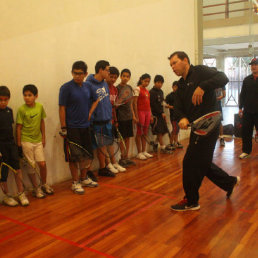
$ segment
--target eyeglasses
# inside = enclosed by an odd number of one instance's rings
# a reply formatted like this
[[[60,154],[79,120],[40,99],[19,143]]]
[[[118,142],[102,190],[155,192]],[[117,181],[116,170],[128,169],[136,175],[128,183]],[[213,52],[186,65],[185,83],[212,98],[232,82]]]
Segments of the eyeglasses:
[[[77,72],[73,71],[73,74],[79,76],[81,76],[85,74],[86,73],[81,72]]]

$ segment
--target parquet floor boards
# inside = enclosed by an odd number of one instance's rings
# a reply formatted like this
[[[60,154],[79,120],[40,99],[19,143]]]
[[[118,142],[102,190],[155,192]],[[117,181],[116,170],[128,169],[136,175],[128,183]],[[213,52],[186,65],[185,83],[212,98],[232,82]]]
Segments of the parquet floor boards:
[[[258,245],[257,241],[258,231],[258,176],[258,144],[254,144],[253,152],[251,157],[242,161],[237,158],[241,151],[241,139],[227,140],[225,148],[217,146],[214,157],[214,162],[233,175],[241,175],[241,184],[235,191],[231,200],[225,200],[225,193],[205,178],[200,191],[201,211],[185,212],[177,213],[170,210],[170,205],[183,198],[181,166],[185,150],[178,150],[173,154],[158,154],[152,159],[145,161],[138,161],[136,166],[128,169],[127,173],[121,173],[115,178],[100,178],[99,187],[95,189],[86,188],[86,193],[82,196],[73,194],[70,189],[70,181],[65,182],[55,185],[55,195],[42,200],[37,200],[30,196],[31,203],[29,207],[10,207],[0,206],[0,257],[258,257]]]

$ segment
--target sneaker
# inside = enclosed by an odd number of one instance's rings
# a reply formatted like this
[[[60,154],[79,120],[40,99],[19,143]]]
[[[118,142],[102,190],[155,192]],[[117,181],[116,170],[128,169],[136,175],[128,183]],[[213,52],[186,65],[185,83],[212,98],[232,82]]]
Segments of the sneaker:
[[[77,182],[73,182],[75,183],[72,183],[72,187],[71,188],[73,192],[77,194],[82,194],[80,195],[84,194],[85,190],[84,192],[84,189],[83,189],[81,184]]]
[[[181,143],[177,142],[175,145],[176,148],[183,148],[183,145]]]
[[[133,161],[129,159],[126,159],[126,162],[128,166],[131,165],[136,166],[136,163]]]
[[[141,153],[147,158],[152,158],[154,156],[150,154],[145,151],[146,152]]]
[[[234,183],[233,184],[229,190],[228,189],[226,196],[228,200],[232,195],[236,186],[239,185],[240,181],[240,177],[238,176],[237,176]]]
[[[18,205],[18,202],[11,196],[5,195],[3,199],[3,204],[8,205],[6,206],[14,207]]]
[[[167,154],[172,154],[173,152],[173,151],[166,148],[159,150],[162,152],[160,153]]]
[[[120,172],[111,164],[113,163],[109,163],[106,167],[112,172],[116,174],[116,173]]]
[[[93,188],[98,186],[98,183],[93,181],[91,178],[87,177],[86,178],[86,179],[80,181],[81,185],[81,186],[85,187],[89,187]]]
[[[116,176],[115,173],[111,172],[110,170],[106,168],[103,168],[98,170],[98,175],[100,176],[111,177],[115,177]]]
[[[42,190],[40,186],[38,186],[35,190],[34,188],[34,193],[33,193],[36,198],[41,198],[39,199],[44,198],[45,198],[45,195]]]
[[[138,153],[136,157],[136,158],[141,160],[145,160],[148,158],[142,153]]]
[[[119,161],[119,165],[121,165],[123,167],[128,167],[130,165],[129,162],[126,162],[129,160],[125,159],[120,159]]]
[[[250,156],[249,155],[249,154],[243,152],[239,157],[240,159],[244,159]]]
[[[93,180],[94,182],[98,182],[98,180],[94,173],[90,170],[88,171],[87,172],[87,176]]]
[[[24,192],[18,194],[18,199],[19,201],[22,206],[28,206],[29,205],[29,201]]]
[[[112,167],[116,168],[119,172],[125,172],[126,170],[127,169],[121,166],[117,163],[116,163],[112,165],[114,166]]]
[[[52,189],[48,184],[43,184],[45,185],[41,185],[43,186],[41,187],[44,193],[48,194],[49,195],[53,195],[54,193],[53,187]]]
[[[177,147],[173,144],[168,144],[165,148],[165,149],[170,150],[175,150],[176,148]]]
[[[175,205],[172,205],[171,208],[172,210],[177,211],[181,211],[194,210],[198,210],[200,209],[200,205],[197,203],[198,204],[189,205],[188,207],[188,203],[186,198],[184,198],[184,199]]]
[[[225,145],[225,143],[224,138],[220,138],[220,146],[224,147]]]

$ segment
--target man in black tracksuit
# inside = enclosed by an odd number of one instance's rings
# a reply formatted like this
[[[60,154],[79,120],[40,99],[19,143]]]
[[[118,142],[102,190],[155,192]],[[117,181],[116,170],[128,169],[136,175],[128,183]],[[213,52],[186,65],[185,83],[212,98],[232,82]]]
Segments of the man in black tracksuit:
[[[254,57],[250,63],[252,72],[252,74],[248,76],[244,79],[240,95],[239,102],[239,116],[243,116],[242,139],[242,149],[243,153],[238,157],[241,159],[248,157],[252,150],[252,137],[254,125],[258,131],[258,59]]]
[[[201,65],[196,66],[190,65],[190,60],[186,53],[178,51],[172,54],[169,58],[171,67],[176,75],[182,76],[179,82],[179,87],[177,91],[177,96],[174,109],[177,118],[181,129],[187,129],[190,123],[202,116],[216,110],[216,99],[215,88],[222,88],[229,81],[225,74],[214,69]],[[184,199],[176,205],[172,205],[171,208],[176,211],[195,210],[200,209],[199,201],[199,189],[205,175],[215,184],[227,192],[227,197],[229,198],[240,179],[237,177],[230,176],[223,170],[212,163],[213,155],[216,143],[219,133],[219,126],[206,137],[199,137],[191,132],[189,144],[183,162],[183,185],[185,193]]]

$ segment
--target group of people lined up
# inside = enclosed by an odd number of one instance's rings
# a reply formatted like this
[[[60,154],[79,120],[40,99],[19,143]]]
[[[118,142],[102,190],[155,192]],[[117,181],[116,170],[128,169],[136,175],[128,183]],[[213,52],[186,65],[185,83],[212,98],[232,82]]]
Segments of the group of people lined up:
[[[137,124],[136,144],[138,151],[136,158],[143,160],[154,156],[146,152],[146,141],[141,136],[148,133],[148,129],[153,113],[157,118],[157,123],[154,134],[157,134],[157,140],[160,144],[160,148],[163,153],[167,153],[172,149],[183,147],[178,141],[178,134],[179,128],[173,116],[174,93],[168,94],[166,107],[171,110],[170,115],[174,128],[170,138],[170,143],[167,147],[163,142],[162,135],[169,133],[163,108],[164,102],[163,92],[161,88],[165,80],[161,75],[157,75],[154,80],[154,88],[149,92],[146,88],[150,82],[151,78],[149,74],[144,74],[140,77],[137,88],[133,89],[128,83],[132,74],[129,69],[122,70],[121,75],[116,67],[111,67],[107,61],[102,60],[96,63],[95,74],[90,74],[85,82],[87,71],[87,64],[82,61],[75,62],[72,67],[72,80],[66,83],[60,88],[59,101],[59,113],[62,133],[66,135],[69,140],[80,145],[93,155],[93,150],[97,149],[99,164],[98,176],[114,177],[116,173],[126,171],[126,167],[136,163],[127,157],[130,146],[130,139],[133,135],[133,123]],[[0,152],[3,163],[10,165],[1,167],[1,186],[4,193],[3,203],[10,206],[15,206],[19,203],[24,206],[29,205],[29,201],[25,194],[23,185],[19,159],[25,157],[32,166],[38,165],[41,178],[41,186],[37,180],[33,169],[29,169],[29,177],[34,188],[33,193],[36,198],[43,198],[48,194],[54,194],[53,189],[46,183],[47,175],[47,168],[43,149],[46,143],[44,118],[47,116],[42,105],[36,101],[39,92],[35,85],[30,84],[23,87],[23,95],[25,103],[18,110],[16,120],[16,142],[13,135],[12,124],[14,123],[12,109],[7,106],[11,95],[9,89],[5,86],[0,86]],[[85,165],[85,161],[79,162],[72,156],[73,152],[65,152],[65,157],[69,164],[73,182],[72,187],[73,193],[84,194],[83,186],[92,187],[98,186],[97,178],[91,170],[91,164]],[[112,126],[117,126],[125,142],[125,149],[121,143],[121,159],[117,163],[115,155],[107,159],[100,149],[91,134],[91,130],[113,137]],[[15,176],[18,192],[16,197],[8,195],[7,178],[10,167],[16,171]],[[113,104],[121,90],[126,88],[133,92],[133,98],[116,108]],[[120,75],[121,81],[117,87],[113,86]],[[176,91],[177,86],[175,81],[172,88]],[[103,148],[109,148],[109,146],[104,146]],[[78,175],[78,166],[80,171]]]
[[[62,133],[71,141],[83,147],[93,156],[93,150],[97,148],[97,155],[99,163],[98,176],[114,177],[116,173],[125,171],[127,166],[135,164],[128,156],[130,139],[133,135],[133,123],[137,125],[136,144],[138,152],[136,158],[144,160],[154,156],[146,151],[146,141],[143,135],[148,133],[148,128],[154,115],[157,119],[157,125],[154,130],[162,152],[166,153],[177,147],[181,149],[182,145],[178,141],[178,129],[188,129],[190,123],[202,116],[217,109],[216,89],[223,89],[228,81],[225,74],[214,69],[202,65],[192,66],[186,52],[176,51],[169,58],[171,68],[176,75],[181,77],[179,81],[173,83],[173,92],[166,97],[166,104],[164,104],[164,97],[161,88],[165,80],[160,74],[154,77],[154,86],[149,92],[147,88],[151,79],[150,74],[143,74],[140,78],[136,88],[132,88],[128,83],[131,77],[130,69],[123,69],[120,74],[116,67],[110,66],[109,62],[102,60],[97,62],[95,66],[95,73],[88,76],[86,63],[82,61],[75,62],[72,67],[72,80],[66,83],[60,88],[59,99],[59,114]],[[38,95],[36,85],[25,85],[23,91],[25,104],[19,108],[16,121],[17,149],[12,131],[13,117],[12,110],[7,106],[10,98],[10,90],[5,86],[0,86],[0,149],[2,160],[16,170],[15,177],[18,190],[17,198],[9,196],[6,182],[9,170],[3,166],[1,172],[1,185],[5,194],[4,203],[11,206],[18,205],[17,199],[24,207],[29,204],[22,185],[22,176],[19,163],[19,157],[25,156],[30,163],[39,165],[42,185],[38,185],[34,173],[29,174],[31,180],[34,187],[34,193],[37,198],[44,198],[46,194],[53,194],[53,190],[46,182],[47,172],[43,149],[45,142],[45,130],[44,119],[46,115],[43,106],[36,102]],[[231,195],[235,186],[239,183],[240,178],[228,174],[212,162],[215,146],[219,133],[219,127],[206,137],[196,140],[196,136],[191,132],[189,143],[183,162],[183,185],[185,194],[184,199],[170,208],[175,211],[196,210],[200,209],[199,200],[199,190],[204,176],[208,177],[211,181],[225,191],[228,199]],[[77,161],[71,152],[64,152],[68,162],[72,177],[72,192],[79,194],[84,194],[83,186],[92,187],[98,186],[96,175],[91,170],[91,162]],[[121,158],[118,163],[114,156],[109,159],[105,156],[107,146],[98,146],[96,139],[92,136],[92,132],[113,136],[112,126],[117,126],[124,139],[125,149],[121,143]],[[112,106],[119,94],[125,87],[133,93],[133,98],[119,107]],[[168,147],[163,142],[163,135],[168,132],[164,106],[170,109],[170,117],[173,129]],[[257,123],[257,111],[255,115],[250,115],[251,123]],[[250,78],[255,81],[253,86],[257,87],[257,76]],[[115,87],[119,74],[122,81]],[[242,99],[241,104],[249,112]],[[253,62],[257,68],[257,60]]]
[[[182,146],[178,141],[178,134],[179,128],[173,115],[174,101],[174,93],[169,94],[166,99],[167,103],[165,105],[163,92],[161,88],[164,82],[164,78],[160,75],[156,75],[154,79],[154,86],[149,92],[147,88],[151,80],[151,76],[146,73],[141,76],[135,88],[131,87],[128,83],[131,77],[131,73],[129,69],[123,69],[120,74],[118,69],[110,65],[108,61],[100,60],[95,64],[95,74],[89,75],[85,81],[87,74],[87,65],[82,61],[75,62],[72,67],[72,73],[73,79],[65,84],[60,88],[59,101],[59,109],[62,134],[66,135],[69,140],[80,145],[93,155],[93,150],[96,149],[99,163],[98,176],[115,177],[116,173],[125,171],[127,166],[135,165],[135,162],[128,158],[128,154],[130,147],[130,138],[134,136],[133,127],[135,123],[137,130],[135,139],[138,152],[136,158],[140,160],[145,160],[154,156],[146,151],[146,139],[142,136],[148,134],[148,129],[153,118],[157,118],[156,125],[153,129],[153,134],[157,135],[157,141],[156,148],[160,143],[160,149],[162,153],[169,153],[176,148],[182,148]],[[90,187],[94,187],[98,186],[96,175],[91,171],[91,164],[87,164],[79,162],[80,173],[78,174],[77,162],[71,157],[67,157],[73,181],[72,186],[73,193],[84,194],[84,186]],[[92,137],[92,130],[94,134],[102,134],[113,137],[113,127],[117,127],[124,140],[124,144],[120,144],[121,150],[121,158],[118,162],[112,154],[110,159],[106,157],[105,153],[110,153],[109,146],[98,146],[95,137]],[[174,124],[172,133],[169,138],[171,143],[166,146],[163,142],[163,136],[168,132],[166,117],[164,113],[164,105],[171,110],[170,114],[171,122]],[[117,106],[113,105],[118,97],[125,91],[130,92],[133,97],[121,105]],[[176,82],[172,84],[175,92],[177,87]],[[120,82],[116,87],[115,84],[120,75]]]

